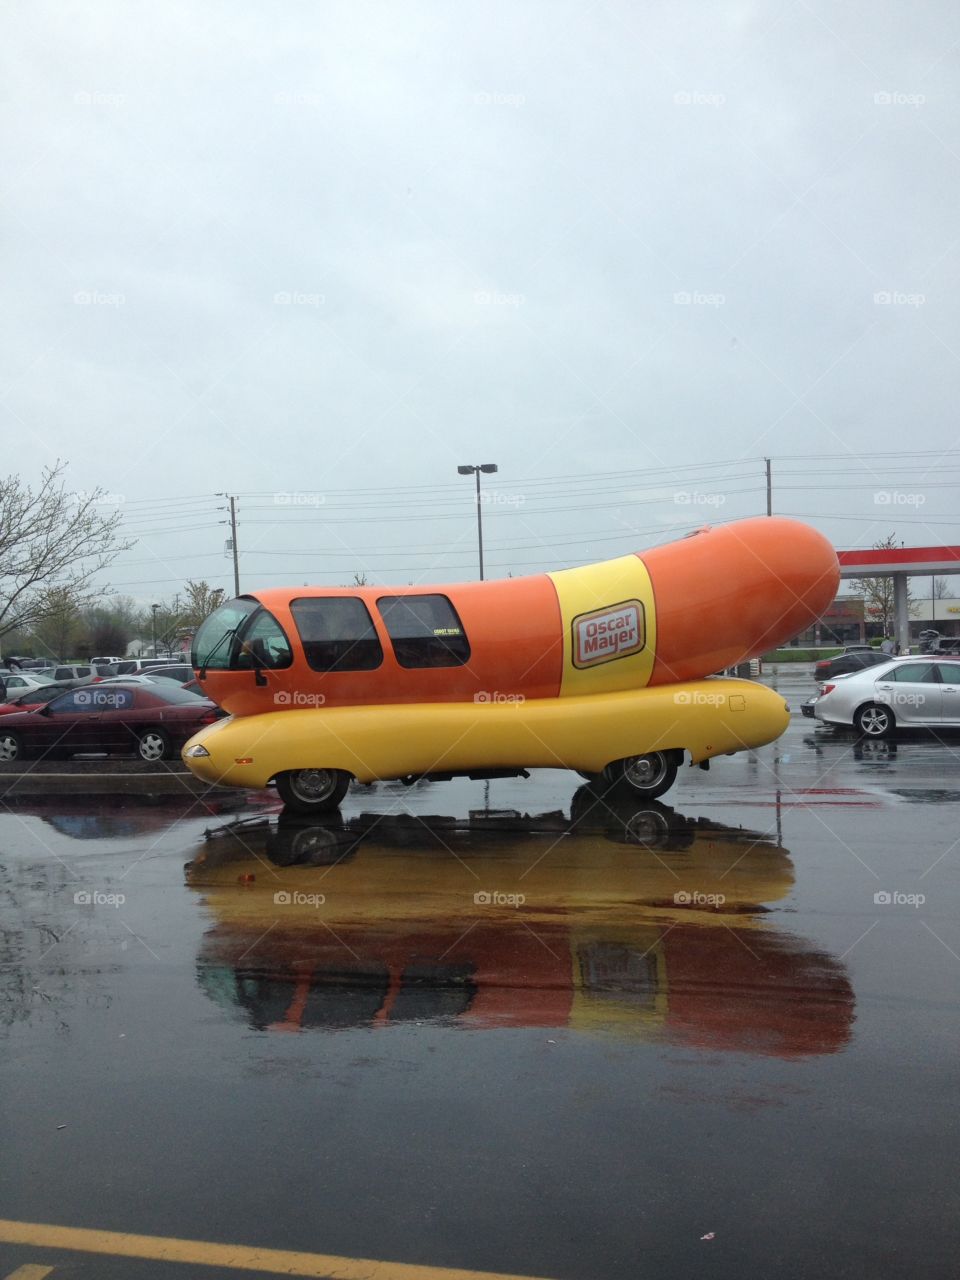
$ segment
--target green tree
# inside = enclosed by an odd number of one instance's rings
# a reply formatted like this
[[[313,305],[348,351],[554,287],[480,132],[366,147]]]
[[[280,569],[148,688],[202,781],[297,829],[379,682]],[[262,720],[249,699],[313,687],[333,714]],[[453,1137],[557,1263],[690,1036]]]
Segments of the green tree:
[[[80,607],[76,595],[69,587],[53,587],[43,592],[38,604],[40,611],[39,620],[34,623],[32,630],[33,647],[38,657],[45,657],[58,661],[64,661],[71,655],[73,643],[77,640],[80,629]]]

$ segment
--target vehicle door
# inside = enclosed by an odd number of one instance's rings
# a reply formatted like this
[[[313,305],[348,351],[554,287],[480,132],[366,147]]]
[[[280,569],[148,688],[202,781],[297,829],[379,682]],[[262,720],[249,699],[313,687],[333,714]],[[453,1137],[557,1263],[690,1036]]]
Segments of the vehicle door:
[[[49,702],[46,707],[35,712],[35,724],[31,725],[30,738],[35,744],[43,749],[69,753],[96,750],[96,731],[99,709],[90,692],[84,689],[76,689],[63,694]]]
[[[117,687],[109,685],[93,684],[83,689],[100,705],[100,715],[97,728],[98,749],[103,751],[130,753],[137,751],[138,733],[138,721],[143,719],[142,714],[138,714],[138,703],[143,700],[141,690],[128,687]]]
[[[939,662],[938,667],[941,684],[942,705],[941,714],[942,723],[960,726],[960,662],[953,663]]]
[[[889,706],[893,709],[898,724],[937,725],[941,723],[942,696],[938,664],[929,661],[901,663],[878,679],[875,686],[877,701]]]

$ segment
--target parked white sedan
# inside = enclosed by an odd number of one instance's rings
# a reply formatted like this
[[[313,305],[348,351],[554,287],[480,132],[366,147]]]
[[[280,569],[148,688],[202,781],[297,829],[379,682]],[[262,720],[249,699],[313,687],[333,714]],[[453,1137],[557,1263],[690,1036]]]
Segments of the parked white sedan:
[[[852,726],[867,737],[880,737],[891,734],[897,727],[960,727],[960,658],[939,657],[935,659],[896,658],[887,663],[827,681],[813,706],[813,715],[824,723]]]

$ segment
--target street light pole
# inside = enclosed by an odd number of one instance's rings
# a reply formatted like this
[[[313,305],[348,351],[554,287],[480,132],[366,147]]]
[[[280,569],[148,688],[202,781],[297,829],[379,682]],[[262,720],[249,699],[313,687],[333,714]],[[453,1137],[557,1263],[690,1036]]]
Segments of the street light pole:
[[[484,570],[480,479],[481,472],[487,474],[496,473],[498,469],[497,464],[458,465],[458,473],[462,475],[475,474],[476,484],[476,503],[478,538],[479,564],[479,580],[484,581]]]
[[[157,612],[160,606],[155,603],[151,605],[152,613],[152,626],[153,648],[153,656],[157,658]]]

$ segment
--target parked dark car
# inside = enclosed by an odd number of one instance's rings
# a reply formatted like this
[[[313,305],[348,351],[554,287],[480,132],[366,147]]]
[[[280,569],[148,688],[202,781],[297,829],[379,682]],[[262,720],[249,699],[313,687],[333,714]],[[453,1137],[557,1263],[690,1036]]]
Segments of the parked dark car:
[[[25,691],[5,702],[0,703],[0,716],[15,713],[30,711],[45,705],[74,686],[66,683],[52,683],[38,688]]]
[[[0,761],[11,761],[31,756],[57,756],[88,752],[133,753],[150,762],[166,759],[176,755],[189,738],[204,725],[212,723],[225,713],[209,700],[183,690],[177,683],[172,681],[152,684],[104,683],[75,688],[34,711],[9,714],[0,719]]]
[[[839,675],[863,670],[871,666],[890,661],[891,655],[883,653],[876,649],[851,649],[830,659],[822,659],[815,664],[814,673],[817,682],[827,680]]]

